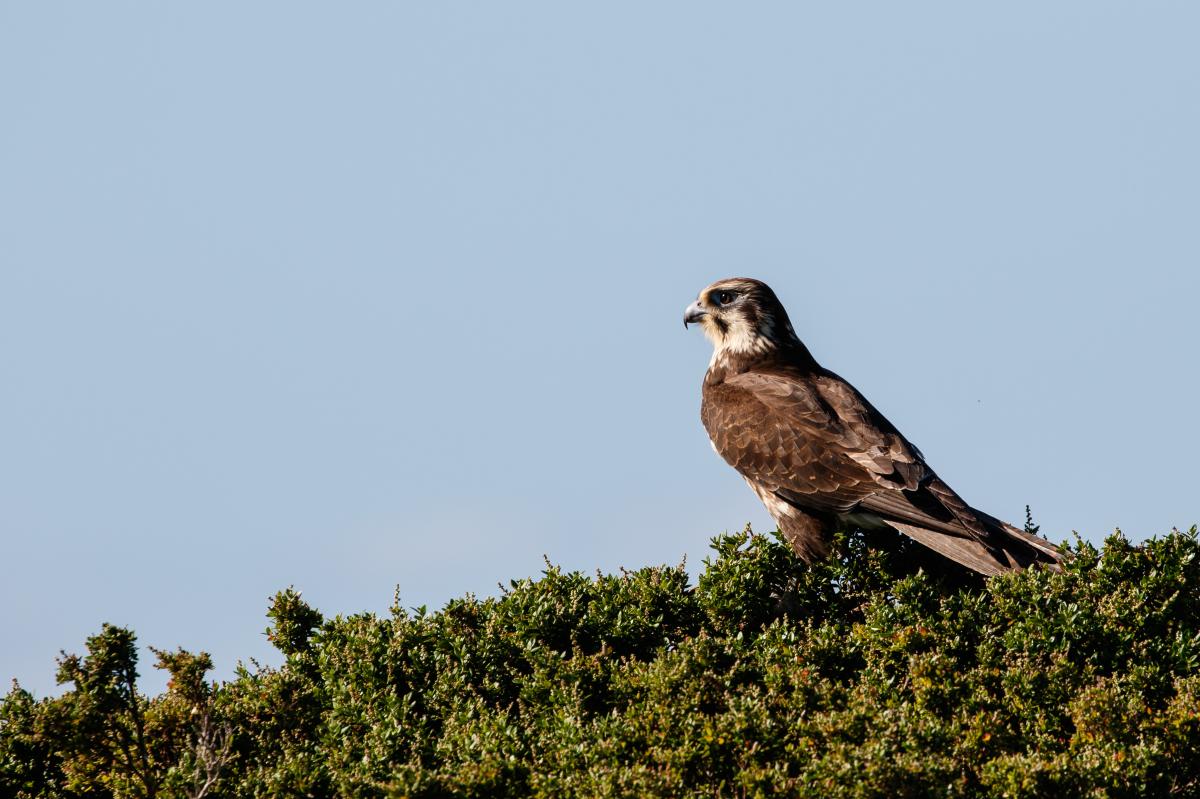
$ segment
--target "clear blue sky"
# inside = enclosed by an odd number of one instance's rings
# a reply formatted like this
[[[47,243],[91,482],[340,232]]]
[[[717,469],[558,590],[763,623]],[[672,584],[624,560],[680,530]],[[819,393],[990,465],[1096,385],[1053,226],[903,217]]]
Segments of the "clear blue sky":
[[[405,605],[433,604],[541,570],[543,553],[569,568],[610,570],[687,559],[696,568],[713,533],[771,522],[743,481],[711,452],[697,415],[708,344],[680,324],[683,308],[707,282],[738,273],[772,283],[816,357],[854,383],[924,451],[935,468],[973,504],[1017,522],[1028,502],[1050,537],[1100,539],[1118,525],[1136,540],[1200,521],[1196,302],[1200,294],[1200,7],[1193,3],[602,3],[62,3],[0,3],[0,681],[13,676],[40,695],[53,691],[54,658],[108,621],[133,627],[146,645],[211,650],[222,678],[248,656],[274,662],[262,633],[268,595],[291,584],[328,615],[386,608],[398,583]]]

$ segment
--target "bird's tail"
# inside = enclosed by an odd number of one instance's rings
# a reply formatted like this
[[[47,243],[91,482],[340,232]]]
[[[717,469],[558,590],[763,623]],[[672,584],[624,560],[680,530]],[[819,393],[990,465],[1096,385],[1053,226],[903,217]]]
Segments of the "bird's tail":
[[[1046,539],[1013,526],[979,510],[974,510],[975,514],[986,524],[993,533],[1000,534],[1017,543],[1018,547],[1022,544],[1033,553],[1033,558],[1030,562],[1021,564],[1022,568],[1036,562],[1054,570],[1060,570],[1062,563],[1067,559],[1068,555]]]
[[[972,537],[948,535],[918,526],[889,519],[888,523],[909,537],[952,560],[987,576],[1020,570],[1038,564],[1055,571],[1059,570],[1067,555],[1048,541],[1019,529],[980,511],[973,511],[991,534],[986,543]]]

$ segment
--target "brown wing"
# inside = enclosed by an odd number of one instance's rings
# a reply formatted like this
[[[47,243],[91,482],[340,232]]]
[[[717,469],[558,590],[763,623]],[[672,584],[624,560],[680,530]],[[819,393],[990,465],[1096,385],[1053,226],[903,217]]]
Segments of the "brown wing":
[[[830,512],[846,512],[880,490],[915,489],[929,472],[918,452],[878,414],[853,388],[833,375],[794,375],[783,372],[743,372],[716,385],[705,385],[701,418],[719,454],[742,474],[804,507]]]
[[[719,454],[749,480],[761,497],[765,491],[801,510],[817,513],[870,512],[907,535],[950,558],[987,576],[1038,562],[1055,566],[1063,557],[1055,547],[971,508],[925,464],[922,454],[847,382],[825,370],[793,374],[785,369],[743,373],[703,388],[702,419]]]
[[[782,371],[757,371],[739,374],[722,383],[706,387],[702,412],[703,421],[719,453],[743,475],[762,483],[779,496],[798,507],[838,513],[861,509],[871,511],[886,519],[923,526],[937,532],[989,542],[991,535],[967,504],[929,468],[918,450],[850,384],[828,371],[797,375]]]

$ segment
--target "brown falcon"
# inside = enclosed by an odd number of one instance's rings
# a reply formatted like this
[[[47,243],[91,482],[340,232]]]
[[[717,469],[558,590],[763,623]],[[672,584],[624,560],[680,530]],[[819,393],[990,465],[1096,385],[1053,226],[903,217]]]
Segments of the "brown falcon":
[[[750,278],[731,278],[713,283],[686,309],[684,323],[699,323],[715,349],[703,383],[701,417],[716,452],[745,478],[799,556],[807,562],[826,556],[831,535],[839,526],[892,527],[938,553],[986,576],[1014,570],[1036,563],[1058,564],[1064,556],[1051,544],[969,506],[929,467],[921,453],[849,383],[818,364],[796,335],[782,305],[768,285]]]

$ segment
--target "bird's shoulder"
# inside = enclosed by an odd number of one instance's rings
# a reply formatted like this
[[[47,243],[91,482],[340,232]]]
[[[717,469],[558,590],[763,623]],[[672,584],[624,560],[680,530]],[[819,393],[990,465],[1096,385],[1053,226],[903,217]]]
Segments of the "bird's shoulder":
[[[824,369],[806,370],[793,368],[785,365],[765,365],[726,376],[720,382],[706,382],[704,389],[705,399],[738,410],[776,413],[800,422],[828,427],[833,426],[876,427],[882,431],[894,429],[853,386],[837,375]]]
[[[721,429],[785,430],[830,454],[837,453],[875,475],[887,475],[899,469],[904,485],[914,485],[928,473],[921,454],[903,435],[848,382],[836,374],[825,369],[801,370],[784,365],[766,365],[729,376],[719,383],[705,386],[702,414],[704,423],[715,443]]]
[[[801,412],[807,415],[828,415],[828,409],[824,408],[817,385],[812,376],[782,367],[764,367],[729,375],[719,382],[706,382],[704,389],[705,396],[715,401],[736,405],[764,405],[779,411]]]

